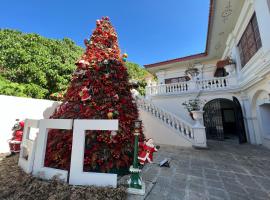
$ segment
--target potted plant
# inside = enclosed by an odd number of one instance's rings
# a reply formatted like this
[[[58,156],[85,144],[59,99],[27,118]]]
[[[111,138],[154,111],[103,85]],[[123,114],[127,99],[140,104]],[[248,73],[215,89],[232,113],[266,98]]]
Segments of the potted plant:
[[[190,79],[194,79],[194,77],[198,76],[199,72],[199,70],[198,69],[193,67],[189,67],[186,71],[185,69],[185,75],[189,77]]]
[[[190,99],[187,101],[186,101],[183,103],[182,104],[187,110],[189,113],[192,119],[195,120],[200,118],[203,116],[199,116],[203,114],[202,109],[205,103],[205,101],[198,98],[194,98],[196,99]]]

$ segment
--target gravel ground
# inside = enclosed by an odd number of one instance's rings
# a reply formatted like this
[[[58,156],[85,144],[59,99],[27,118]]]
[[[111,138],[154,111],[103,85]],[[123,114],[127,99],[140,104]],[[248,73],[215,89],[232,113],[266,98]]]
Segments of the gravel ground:
[[[4,154],[0,154],[0,200],[61,200],[81,200],[85,199],[92,200],[119,200],[126,199],[126,195],[125,188],[121,186],[115,189],[111,188],[103,188],[84,186],[73,186],[60,182],[56,180],[46,181],[33,177],[23,172],[17,165],[18,161],[18,156],[13,156],[9,158],[4,158]]]

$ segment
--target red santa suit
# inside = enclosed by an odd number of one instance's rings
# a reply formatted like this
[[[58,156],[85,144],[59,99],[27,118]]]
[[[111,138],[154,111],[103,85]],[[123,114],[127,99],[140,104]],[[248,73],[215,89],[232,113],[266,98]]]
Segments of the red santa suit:
[[[24,122],[22,121],[18,122],[20,121],[16,120],[17,122],[14,126],[12,130],[13,130],[13,134],[12,138],[7,142],[9,142],[10,152],[12,153],[16,153],[20,151],[20,145],[22,141],[23,134]]]
[[[139,143],[140,151],[138,156],[139,162],[141,165],[145,165],[143,164],[150,162],[148,163],[152,163],[153,161],[153,153],[158,151],[155,147],[153,143],[153,138],[152,140],[151,138],[146,141],[148,142]]]

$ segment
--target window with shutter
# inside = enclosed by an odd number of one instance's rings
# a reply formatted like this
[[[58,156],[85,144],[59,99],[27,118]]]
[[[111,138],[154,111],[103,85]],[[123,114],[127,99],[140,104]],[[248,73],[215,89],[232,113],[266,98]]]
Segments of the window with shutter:
[[[241,62],[242,67],[246,66],[245,65],[262,46],[259,30],[257,21],[256,14],[254,13],[243,34],[239,42],[238,46]]]

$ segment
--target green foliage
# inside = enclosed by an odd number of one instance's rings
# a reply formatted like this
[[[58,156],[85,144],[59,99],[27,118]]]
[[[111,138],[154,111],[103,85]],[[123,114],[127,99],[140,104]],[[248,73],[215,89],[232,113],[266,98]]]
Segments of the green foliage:
[[[206,101],[198,98],[194,98],[196,99],[189,99],[189,100],[182,103],[182,105],[186,108],[188,112],[194,111],[198,111],[202,109],[205,104]]]
[[[5,29],[0,30],[0,69],[2,77],[1,79],[0,92],[2,94],[18,96],[25,96],[37,98],[48,98],[51,93],[65,90],[70,80],[72,72],[75,68],[74,62],[80,57],[84,50],[69,39],[65,38],[62,40],[54,40],[45,38],[36,34],[24,34],[18,31]]]
[[[0,94],[10,95],[15,96],[28,97],[39,98],[43,98],[48,91],[46,89],[42,88],[37,85],[32,83],[28,84],[24,84],[14,83],[0,76]]]
[[[82,55],[83,49],[75,44],[72,40],[65,38],[62,40],[55,40],[46,38],[36,34],[25,34],[19,31],[7,29],[0,29],[0,94],[37,98],[49,98],[50,94],[67,90],[70,81],[72,73],[76,67],[74,64],[78,58]],[[145,77],[149,76],[149,72],[148,72],[137,64],[130,62],[126,62],[130,79],[138,82],[139,88],[138,90],[143,96],[145,92],[144,87],[146,86]]]
[[[139,65],[135,63],[130,62],[126,62],[126,66],[128,70],[129,78],[129,79],[134,80],[138,80],[136,81],[144,80],[148,75],[149,77],[149,72],[147,71]]]
[[[143,68],[138,65],[138,64],[130,62],[126,62],[126,66],[128,70],[129,78],[129,79],[138,83],[138,90],[141,95],[145,95],[145,87],[147,84],[145,80],[146,77],[151,76],[153,76],[150,73]]]

